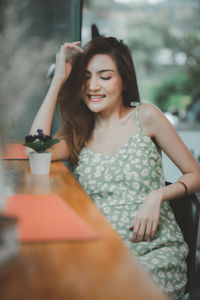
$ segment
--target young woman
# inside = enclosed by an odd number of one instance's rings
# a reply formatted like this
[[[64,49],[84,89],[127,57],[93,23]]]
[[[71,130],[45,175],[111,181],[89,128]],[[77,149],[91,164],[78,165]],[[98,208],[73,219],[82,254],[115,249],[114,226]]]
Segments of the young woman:
[[[149,104],[141,104],[140,102],[134,66],[127,46],[113,37],[99,38],[90,42],[82,49],[78,42],[63,44],[56,58],[56,70],[49,90],[33,123],[30,134],[35,134],[38,128],[42,128],[46,134],[50,134],[52,119],[57,99],[59,103],[62,120],[62,126],[57,135],[61,140],[52,151],[52,160],[68,160],[71,169],[75,177],[80,183],[138,259],[141,264],[149,273],[154,281],[167,293],[176,299],[180,299],[183,295],[186,282],[186,259],[188,250],[169,204],[167,200],[182,196],[186,193],[193,193],[200,190],[200,170],[199,166],[168,121],[156,106]],[[162,166],[161,151],[162,149],[179,168],[184,173],[178,182],[165,186]],[[70,58],[66,62],[66,55],[71,53]]]

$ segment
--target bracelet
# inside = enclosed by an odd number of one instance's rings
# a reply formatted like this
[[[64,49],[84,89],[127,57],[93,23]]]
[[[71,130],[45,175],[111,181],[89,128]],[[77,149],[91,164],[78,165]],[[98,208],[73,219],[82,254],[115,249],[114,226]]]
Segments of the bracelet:
[[[188,193],[188,189],[185,183],[181,181],[177,181],[177,183],[179,183],[183,185],[185,189],[185,191],[184,195],[187,195]]]

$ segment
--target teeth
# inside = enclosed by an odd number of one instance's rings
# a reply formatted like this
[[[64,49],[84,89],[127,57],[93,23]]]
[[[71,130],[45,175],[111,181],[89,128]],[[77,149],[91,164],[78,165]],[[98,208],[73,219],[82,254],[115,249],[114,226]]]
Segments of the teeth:
[[[95,99],[103,98],[104,96],[103,95],[95,96],[91,96],[90,94],[90,98]]]

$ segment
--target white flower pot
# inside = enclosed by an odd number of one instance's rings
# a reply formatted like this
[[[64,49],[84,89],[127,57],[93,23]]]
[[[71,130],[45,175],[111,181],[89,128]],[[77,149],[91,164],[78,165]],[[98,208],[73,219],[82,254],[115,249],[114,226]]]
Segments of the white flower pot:
[[[50,152],[39,153],[35,152],[30,152],[29,157],[31,173],[34,175],[48,175],[50,170],[51,157],[52,153]]]

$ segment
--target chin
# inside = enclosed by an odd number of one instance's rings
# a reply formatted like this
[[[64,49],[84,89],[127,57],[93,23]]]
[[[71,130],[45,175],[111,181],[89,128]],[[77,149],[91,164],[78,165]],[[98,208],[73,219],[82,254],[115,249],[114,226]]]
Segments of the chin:
[[[95,107],[88,106],[89,110],[93,112],[94,113],[98,113],[103,111],[103,108]]]
[[[103,103],[99,102],[98,103],[92,102],[87,102],[86,104],[89,110],[90,110],[95,113],[96,111],[96,113],[100,112],[105,109],[105,105]]]

